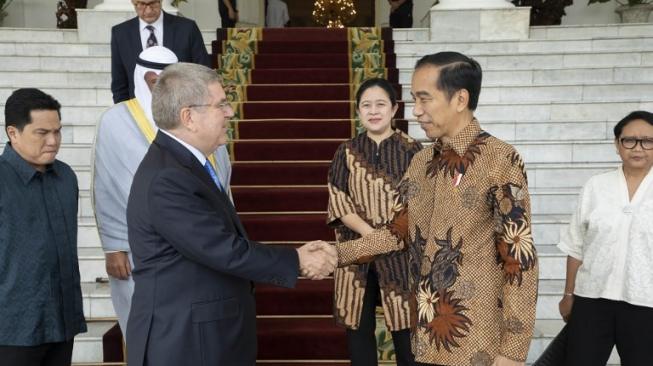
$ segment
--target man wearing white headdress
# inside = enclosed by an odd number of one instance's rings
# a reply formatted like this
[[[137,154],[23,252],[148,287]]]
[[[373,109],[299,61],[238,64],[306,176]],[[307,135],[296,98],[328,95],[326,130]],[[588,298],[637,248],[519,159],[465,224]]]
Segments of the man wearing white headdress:
[[[93,201],[98,229],[103,249],[105,253],[106,269],[109,276],[112,301],[124,337],[126,329],[134,286],[134,282],[131,276],[133,261],[128,242],[126,212],[128,198],[134,174],[147,151],[158,130],[153,120],[151,102],[152,97],[151,90],[163,69],[167,66],[178,62],[177,56],[170,50],[161,46],[153,46],[142,51],[137,59],[134,74],[134,92],[135,98],[116,104],[105,112],[99,122],[95,141],[93,179]],[[221,182],[226,182],[227,188],[230,181],[231,167],[228,153],[226,147],[222,146],[210,157]]]

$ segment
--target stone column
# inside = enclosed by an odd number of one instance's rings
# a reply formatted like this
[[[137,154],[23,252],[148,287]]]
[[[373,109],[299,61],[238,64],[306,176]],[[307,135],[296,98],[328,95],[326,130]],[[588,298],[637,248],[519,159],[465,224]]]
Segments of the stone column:
[[[430,11],[430,29],[431,41],[450,42],[469,42],[491,40],[509,40],[528,39],[530,20],[530,7],[516,7],[510,2],[506,0],[440,0],[439,4],[432,7]]]
[[[110,33],[111,27],[136,16],[136,12],[133,5],[130,0],[105,0],[92,9],[77,9],[78,25],[78,37],[81,42],[102,43],[110,43]],[[171,6],[171,0],[162,0],[162,4],[163,10],[174,15],[178,13],[177,9]]]

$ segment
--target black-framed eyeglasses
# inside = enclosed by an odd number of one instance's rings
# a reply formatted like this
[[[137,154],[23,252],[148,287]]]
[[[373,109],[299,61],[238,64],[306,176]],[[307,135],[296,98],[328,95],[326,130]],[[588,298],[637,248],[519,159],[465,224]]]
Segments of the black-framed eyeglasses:
[[[653,150],[653,138],[641,138],[643,139],[632,137],[623,137],[619,139],[621,146],[627,149],[634,149],[639,143],[643,150]]]
[[[222,102],[215,105],[211,104],[197,104],[189,105],[188,108],[209,107],[220,109],[223,113],[233,109],[230,103],[226,101]]]
[[[135,1],[134,3],[135,7],[139,9],[140,10],[147,8],[145,7],[149,7],[152,9],[156,9],[160,8],[161,4],[161,0],[157,0],[148,2],[142,1]]]

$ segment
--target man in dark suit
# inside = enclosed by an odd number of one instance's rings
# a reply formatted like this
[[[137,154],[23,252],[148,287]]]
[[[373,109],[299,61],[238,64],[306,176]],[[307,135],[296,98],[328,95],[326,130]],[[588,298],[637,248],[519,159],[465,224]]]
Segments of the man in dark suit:
[[[211,163],[206,157],[227,141],[227,129],[233,112],[215,71],[203,66],[189,63],[179,63],[167,67],[160,75],[153,92],[153,115],[159,131],[138,169],[133,180],[127,208],[128,235],[134,261],[135,288],[127,328],[128,365],[132,366],[151,365],[160,366],[187,365],[254,366],[256,357],[256,317],[252,282],[263,282],[285,287],[293,287],[300,272],[314,279],[324,278],[335,268],[336,253],[333,247],[323,242],[312,242],[297,249],[259,244],[249,239]]]
[[[211,67],[211,62],[198,27],[194,21],[163,12],[161,8],[161,0],[131,0],[138,16],[112,27],[111,40],[111,67],[112,75],[111,88],[115,104],[135,97],[133,93],[134,88],[133,73],[137,57],[145,48],[155,45],[163,46],[173,51],[181,62],[191,62]]]

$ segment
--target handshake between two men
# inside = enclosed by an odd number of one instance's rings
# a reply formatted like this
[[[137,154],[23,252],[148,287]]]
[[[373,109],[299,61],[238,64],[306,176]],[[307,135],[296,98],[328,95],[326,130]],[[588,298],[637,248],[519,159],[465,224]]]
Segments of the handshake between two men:
[[[337,251],[335,247],[323,241],[314,241],[309,242],[297,249],[301,274],[313,280],[322,280],[335,270],[338,260]]]

